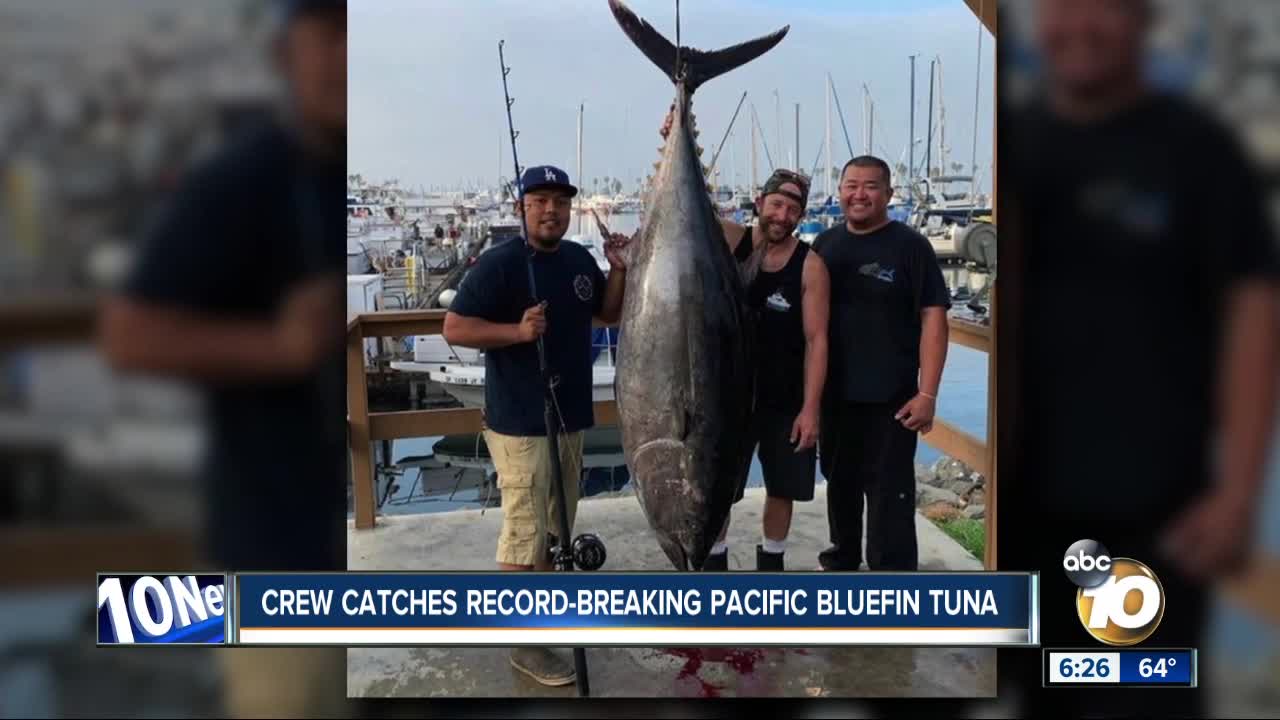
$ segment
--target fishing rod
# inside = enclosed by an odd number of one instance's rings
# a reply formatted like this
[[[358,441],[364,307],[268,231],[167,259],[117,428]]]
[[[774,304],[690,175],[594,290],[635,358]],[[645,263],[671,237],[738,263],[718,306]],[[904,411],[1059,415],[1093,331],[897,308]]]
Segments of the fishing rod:
[[[743,103],[747,96],[747,92],[745,91],[740,99],[734,114],[716,151],[708,168],[707,173],[708,177],[714,172],[719,156],[724,146],[735,123]]]
[[[543,337],[538,336],[536,343],[540,374],[544,385],[544,419],[553,485],[556,492],[559,525],[558,544],[552,551],[553,567],[558,571],[573,571],[576,559],[583,569],[597,569],[604,562],[604,546],[595,536],[582,535],[571,542],[567,512],[568,508],[559,448],[559,430],[563,425],[555,422],[558,416],[555,389],[556,382],[549,373]],[[515,176],[516,202],[521,205],[521,226],[525,242],[529,242],[526,212],[523,206],[524,190],[516,145],[518,134],[514,127],[511,109],[515,99],[510,95],[507,78],[511,70],[506,64],[503,49],[505,40],[500,40],[498,46]],[[589,681],[584,648],[577,647],[573,649],[577,689],[579,696],[589,696]],[[526,255],[526,268],[531,295],[535,304],[540,304],[533,271],[532,249]]]

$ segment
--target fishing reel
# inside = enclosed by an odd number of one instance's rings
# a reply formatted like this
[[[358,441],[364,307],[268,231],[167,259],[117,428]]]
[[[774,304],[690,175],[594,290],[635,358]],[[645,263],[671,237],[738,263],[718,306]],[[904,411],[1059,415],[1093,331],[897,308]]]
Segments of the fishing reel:
[[[572,542],[567,559],[558,541],[554,541],[549,547],[552,566],[559,570],[568,570],[574,567],[584,571],[594,571],[600,569],[605,563],[607,556],[606,548],[602,540],[595,534],[585,533],[577,536]]]

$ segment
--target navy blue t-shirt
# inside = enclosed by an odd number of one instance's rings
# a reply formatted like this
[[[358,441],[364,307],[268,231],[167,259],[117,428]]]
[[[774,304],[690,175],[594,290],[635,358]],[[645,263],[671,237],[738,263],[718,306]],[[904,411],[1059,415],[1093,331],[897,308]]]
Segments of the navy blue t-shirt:
[[[532,258],[538,300],[547,302],[544,341],[548,370],[555,383],[555,395],[565,432],[574,432],[594,426],[592,399],[592,321],[603,305],[606,278],[587,249],[573,241],[562,241],[554,252],[537,251],[520,238],[485,252],[463,280],[449,311],[498,323],[519,323],[525,311],[535,304],[529,285],[527,262]],[[498,433],[516,436],[534,436],[546,434],[544,415],[544,384],[539,372],[536,343],[532,342],[485,350],[485,425]]]
[[[340,156],[323,163],[306,154],[289,131],[270,122],[236,138],[190,174],[141,241],[136,263],[122,291],[135,301],[199,311],[215,317],[270,321],[295,284],[324,275],[333,277],[335,292],[346,261],[344,227],[337,209],[345,196],[346,169]],[[228,570],[342,570],[345,566],[346,491],[345,358],[340,341],[320,367],[302,376],[212,383],[205,387],[210,435],[204,474],[206,553]],[[335,328],[340,328],[345,318],[335,314]]]

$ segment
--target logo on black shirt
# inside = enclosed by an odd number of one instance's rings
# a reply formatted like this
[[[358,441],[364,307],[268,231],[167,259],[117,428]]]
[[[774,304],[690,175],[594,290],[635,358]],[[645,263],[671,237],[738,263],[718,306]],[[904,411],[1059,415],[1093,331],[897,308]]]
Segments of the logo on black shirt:
[[[1135,187],[1123,180],[1115,180],[1098,184],[1081,192],[1078,203],[1079,209],[1084,213],[1093,217],[1119,226],[1124,230],[1148,238],[1158,238],[1167,231],[1172,215],[1171,201],[1166,192]]]
[[[575,277],[573,285],[575,292],[578,298],[584,302],[590,302],[594,293],[593,283],[586,275],[580,274]]]
[[[878,263],[871,263],[859,267],[858,272],[863,275],[870,277],[889,283],[893,283],[895,278],[895,268],[884,268]]]
[[[790,310],[791,306],[780,290],[775,292],[766,299],[766,305],[769,309],[782,312]]]

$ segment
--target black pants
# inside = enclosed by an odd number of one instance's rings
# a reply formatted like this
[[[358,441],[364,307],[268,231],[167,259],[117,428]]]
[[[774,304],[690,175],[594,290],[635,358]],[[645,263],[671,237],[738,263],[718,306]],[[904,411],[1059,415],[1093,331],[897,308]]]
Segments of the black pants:
[[[834,550],[822,561],[827,570],[858,570],[862,561],[864,495],[867,519],[866,561],[870,569],[878,571],[913,571],[919,568],[915,520],[915,490],[914,461],[918,437],[916,432],[907,429],[893,417],[910,396],[887,403],[863,404],[830,404],[824,409],[821,430],[819,463],[828,484],[827,505],[830,535]]]

